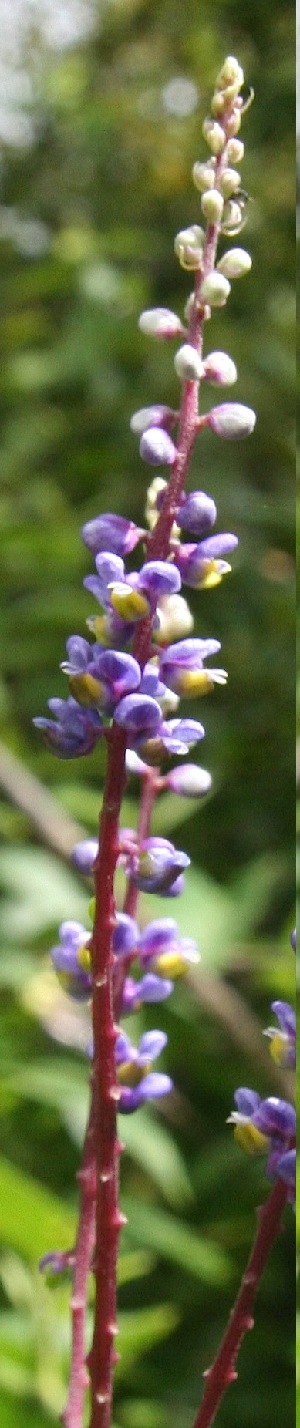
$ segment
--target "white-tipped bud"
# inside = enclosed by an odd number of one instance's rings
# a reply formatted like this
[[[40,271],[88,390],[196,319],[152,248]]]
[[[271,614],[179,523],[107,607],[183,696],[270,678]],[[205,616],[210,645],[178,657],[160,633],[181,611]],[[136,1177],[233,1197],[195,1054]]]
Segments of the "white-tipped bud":
[[[201,267],[205,237],[204,230],[198,225],[194,224],[188,228],[180,231],[176,236],[174,244],[175,253],[179,260],[180,264],[184,269],[194,271]]]
[[[176,459],[177,451],[171,438],[168,433],[161,428],[157,427],[148,427],[142,434],[140,442],[140,454],[142,459],[151,465],[158,465],[163,464],[172,465]]]
[[[184,344],[178,351],[174,359],[174,364],[176,372],[180,379],[184,381],[189,381],[200,380],[202,375],[203,365],[200,357],[196,349],[190,344]]]
[[[228,199],[239,191],[241,184],[241,174],[234,168],[228,167],[224,169],[220,179],[220,185],[221,191],[225,199]]]
[[[250,271],[252,264],[252,260],[248,251],[242,248],[237,247],[229,250],[223,256],[217,266],[219,272],[223,274],[226,278],[231,279],[240,277],[246,274]]]
[[[167,482],[163,477],[155,476],[147,491],[145,515],[151,531],[156,524],[158,519],[160,498],[162,498],[167,486]]]
[[[251,408],[239,403],[224,403],[212,409],[208,418],[208,424],[217,435],[225,439],[229,439],[237,440],[245,438],[253,432],[256,420],[255,412]]]
[[[166,428],[172,426],[176,419],[176,414],[170,407],[160,405],[140,409],[132,415],[130,422],[130,429],[134,434],[141,435],[147,428],[157,426]]]
[[[159,338],[167,338],[179,335],[183,330],[181,322],[178,316],[172,311],[163,307],[143,311],[140,316],[138,325],[141,331],[147,335]]]
[[[165,783],[175,793],[182,796],[196,798],[201,797],[208,793],[211,787],[212,781],[210,773],[206,770],[195,764],[184,764],[174,769],[166,776]]]
[[[209,354],[204,363],[203,377],[212,384],[219,385],[232,385],[237,379],[238,374],[235,364],[231,358],[225,352],[214,351]]]
[[[210,188],[214,187],[215,181],[215,168],[212,160],[210,164],[197,161],[194,164],[192,172],[193,181],[198,191],[203,192]]]
[[[227,150],[228,162],[231,164],[236,164],[241,162],[244,156],[244,143],[240,140],[236,138],[229,139]]]
[[[205,118],[202,128],[203,136],[207,143],[211,151],[216,157],[222,153],[226,142],[226,136],[224,130],[221,125],[211,118]]]
[[[221,222],[224,206],[224,198],[217,188],[207,189],[202,195],[201,202],[201,209],[203,214],[210,224]]]
[[[217,77],[215,85],[215,90],[224,90],[233,85],[237,87],[236,92],[237,94],[244,84],[244,73],[236,57],[231,55],[226,57],[226,59]]]
[[[215,270],[211,273],[202,282],[199,296],[201,303],[208,304],[212,307],[220,307],[225,305],[230,292],[230,284],[224,275]]]
[[[228,115],[226,119],[226,124],[227,138],[228,140],[236,136],[239,132],[241,125],[241,110],[234,108],[231,114]]]

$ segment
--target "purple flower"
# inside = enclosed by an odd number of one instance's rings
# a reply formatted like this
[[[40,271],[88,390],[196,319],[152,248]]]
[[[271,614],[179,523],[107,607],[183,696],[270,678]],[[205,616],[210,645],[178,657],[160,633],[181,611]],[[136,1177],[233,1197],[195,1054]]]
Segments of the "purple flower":
[[[283,1154],[284,1150],[290,1148],[290,1141],[294,1140],[296,1122],[294,1106],[279,1097],[271,1097],[261,1100],[257,1093],[247,1088],[239,1088],[235,1093],[234,1099],[238,1110],[232,1112],[228,1121],[234,1124],[235,1137],[242,1148],[253,1154],[266,1153],[269,1158],[267,1164],[267,1173],[276,1172],[276,1153]]]
[[[273,1060],[278,1064],[284,1067],[295,1067],[296,1061],[296,1017],[293,1008],[287,1003],[283,1001],[277,1000],[270,1005],[278,1020],[279,1027],[270,1027],[266,1029],[265,1034],[270,1040],[270,1049]]]
[[[220,642],[212,639],[203,640],[195,638],[190,638],[169,646],[160,656],[160,668],[162,677],[165,682],[175,693],[180,695],[185,694],[191,697],[209,692],[213,688],[214,682],[222,684],[226,682],[227,676],[226,671],[219,669],[213,669],[205,670],[203,660],[217,652],[220,648]]]
[[[113,932],[113,951],[115,956],[120,958],[126,957],[134,952],[138,945],[139,939],[139,932],[136,920],[124,912],[120,912],[116,914],[116,925]]]
[[[123,1112],[129,1113],[135,1110],[144,1102],[153,1097],[159,1097],[168,1093],[172,1088],[172,1082],[169,1076],[152,1071],[152,1063],[164,1048],[167,1042],[167,1037],[163,1032],[153,1030],[144,1034],[141,1039],[138,1048],[134,1048],[130,1042],[129,1037],[123,1032],[118,1036],[116,1044],[116,1058],[117,1078],[120,1089],[119,1109]]]
[[[195,589],[212,586],[218,583],[231,568],[229,564],[222,559],[223,554],[229,552],[235,548],[238,543],[237,537],[229,533],[209,537],[198,544],[179,545],[176,550],[176,561],[184,582]]]
[[[296,1116],[295,1109],[289,1102],[277,1097],[269,1097],[261,1101],[255,1113],[255,1125],[266,1135],[272,1139],[274,1138],[284,1141],[289,1139],[295,1136],[296,1126]]]
[[[145,740],[156,735],[160,727],[161,721],[161,712],[159,704],[149,696],[138,694],[130,694],[120,701],[115,712],[115,721],[126,730],[129,746],[134,749],[138,749]]]
[[[141,934],[139,942],[139,958],[143,968],[149,969],[157,975],[170,977],[176,979],[188,970],[189,965],[196,965],[199,961],[199,956],[195,942],[191,939],[183,938],[179,935],[177,924],[172,918],[161,918],[150,922]]]
[[[164,722],[161,727],[160,732],[160,736],[163,748],[170,755],[179,756],[187,754],[192,746],[204,737],[205,731],[200,722],[190,719],[172,719]]]
[[[152,973],[146,973],[140,981],[136,981],[131,977],[126,977],[123,985],[122,998],[122,1014],[127,1015],[139,1010],[143,1003],[159,1002],[165,1000],[171,993],[173,989],[173,983],[170,979],[163,978]]]
[[[217,516],[217,508],[213,499],[201,491],[193,491],[184,498],[179,508],[177,518],[178,524],[183,530],[200,537],[212,528],[215,523]]]
[[[139,850],[130,856],[128,864],[129,874],[137,887],[143,892],[159,892],[163,894],[167,894],[181,874],[190,864],[190,859],[183,851],[175,849],[173,845],[167,839],[151,837],[145,840],[140,846]]]
[[[80,757],[90,753],[101,736],[104,732],[101,719],[98,713],[94,710],[79,706],[76,700],[71,696],[66,700],[55,698],[48,700],[48,706],[55,719],[37,717],[32,721],[36,727],[41,729],[47,746],[59,757],[66,758]]]
[[[140,683],[140,666],[132,655],[119,651],[103,649],[102,645],[95,644],[92,648],[86,641],[78,641],[76,636],[68,641],[67,648],[71,658],[62,664],[63,671],[69,675],[71,691],[80,704],[88,707],[95,706],[110,716],[122,696],[138,687]],[[87,649],[78,648],[78,643]]]
[[[119,515],[107,513],[91,520],[82,527],[82,538],[85,545],[95,556],[100,553],[109,551],[115,555],[123,557],[131,552],[145,533],[143,529],[138,527],[131,521]]]
[[[292,932],[290,938],[291,945],[293,950],[296,952],[297,928],[295,927]]]
[[[75,921],[66,921],[61,924],[59,928],[60,943],[51,949],[51,959],[63,989],[74,999],[80,1001],[89,999],[91,992],[90,955],[87,945],[90,941],[90,935],[82,925]]]

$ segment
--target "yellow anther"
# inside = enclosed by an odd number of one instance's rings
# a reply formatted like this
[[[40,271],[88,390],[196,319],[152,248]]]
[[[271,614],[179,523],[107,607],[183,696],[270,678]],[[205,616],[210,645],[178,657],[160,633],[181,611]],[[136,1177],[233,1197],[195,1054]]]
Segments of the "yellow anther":
[[[269,1148],[269,1138],[261,1132],[251,1121],[247,1122],[240,1122],[234,1126],[234,1136],[239,1146],[249,1154],[259,1154],[266,1153]]]
[[[69,681],[70,689],[72,694],[79,704],[85,707],[89,707],[94,706],[99,707],[103,693],[103,685],[92,675],[87,673],[80,675],[72,675]]]
[[[122,619],[130,621],[135,621],[148,615],[150,611],[149,603],[146,597],[140,591],[132,589],[129,585],[119,583],[112,587],[110,594],[111,602],[113,608]]]

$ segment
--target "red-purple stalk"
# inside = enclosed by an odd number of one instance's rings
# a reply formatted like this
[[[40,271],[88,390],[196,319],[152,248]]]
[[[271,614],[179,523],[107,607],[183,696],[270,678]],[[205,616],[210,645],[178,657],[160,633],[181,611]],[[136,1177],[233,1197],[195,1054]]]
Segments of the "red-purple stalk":
[[[244,1335],[253,1327],[253,1306],[270,1251],[281,1229],[282,1217],[288,1194],[287,1186],[278,1178],[265,1204],[257,1209],[258,1228],[252,1249],[237,1298],[231,1312],[227,1328],[214,1362],[210,1369],[204,1375],[206,1381],[202,1402],[192,1428],[211,1428],[221,1401],[227,1389],[237,1379],[236,1361]]]

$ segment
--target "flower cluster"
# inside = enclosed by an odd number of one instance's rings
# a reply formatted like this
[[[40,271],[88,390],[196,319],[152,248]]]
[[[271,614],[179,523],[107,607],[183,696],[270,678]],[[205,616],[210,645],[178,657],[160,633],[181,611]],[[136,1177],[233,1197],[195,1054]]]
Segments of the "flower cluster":
[[[296,1128],[296,1112],[292,1104],[274,1095],[262,1100],[258,1093],[249,1088],[239,1087],[234,1096],[236,1108],[230,1115],[229,1120],[234,1126],[235,1137],[241,1148],[252,1154],[261,1154],[266,1156],[266,1173],[269,1179],[281,1178],[288,1187],[288,1198],[293,1204],[295,1199],[296,1156],[295,1144]],[[296,1061],[296,1023],[295,1012],[289,1004],[281,1000],[276,1000],[271,1005],[271,1009],[277,1019],[278,1025],[267,1028],[265,1034],[270,1040],[270,1049],[273,1059],[282,1067],[294,1068]]]
[[[238,402],[214,404],[205,415],[199,415],[199,386],[230,387],[238,380],[235,364],[227,353],[215,349],[203,356],[203,336],[206,320],[229,299],[231,282],[249,271],[252,259],[242,247],[232,247],[217,261],[218,238],[239,233],[243,225],[239,165],[244,154],[239,134],[243,109],[243,73],[237,61],[229,56],[218,77],[210,116],[202,128],[210,156],[194,164],[193,175],[201,221],[182,229],[175,238],[175,254],[184,270],[193,274],[194,289],[187,302],[183,318],[165,307],[144,310],[139,319],[140,332],[151,339],[179,342],[173,361],[180,386],[179,410],[157,403],[133,413],[130,430],[138,438],[142,462],[167,472],[152,473],[147,495],[145,528],[113,512],[103,513],[83,525],[82,538],[94,561],[94,571],[85,577],[84,586],[96,602],[96,611],[86,620],[91,639],[74,633],[67,641],[66,658],[60,666],[68,681],[68,698],[49,699],[49,716],[35,719],[50,749],[64,759],[86,755],[104,738],[113,756],[114,742],[121,730],[126,744],[126,770],[141,776],[143,786],[152,779],[152,794],[165,786],[187,797],[202,797],[211,784],[209,772],[191,763],[161,773],[160,765],[168,759],[185,756],[205,736],[203,724],[179,708],[181,699],[199,699],[227,681],[226,670],[214,662],[220,651],[219,639],[194,637],[192,615],[182,587],[199,590],[217,585],[231,569],[228,559],[238,543],[233,532],[216,532],[217,510],[212,495],[202,490],[185,491],[192,446],[204,427],[226,439],[243,439],[254,430],[255,412]],[[189,858],[166,838],[151,836],[150,821],[140,834],[128,829],[119,834],[117,857],[124,870],[127,890],[123,912],[116,913],[111,932],[111,971],[118,1018],[148,1001],[160,1001],[171,992],[174,980],[197,956],[195,945],[179,937],[175,921],[167,917],[150,923],[143,933],[127,910],[129,889],[135,910],[139,891],[173,897],[181,893]],[[116,1042],[115,1061],[121,1109],[133,1109],[150,1095],[160,1094],[166,1079],[151,1071],[151,1057],[162,1049],[166,1038],[153,1031],[153,1050],[144,1037],[136,1054],[122,1031]],[[58,945],[52,949],[52,962],[64,987],[78,1000],[91,999],[93,988],[93,934],[76,922],[63,922]],[[83,874],[92,875],[98,852],[97,840],[87,840],[74,851],[74,861]],[[133,554],[142,542],[141,562],[132,570]]]

